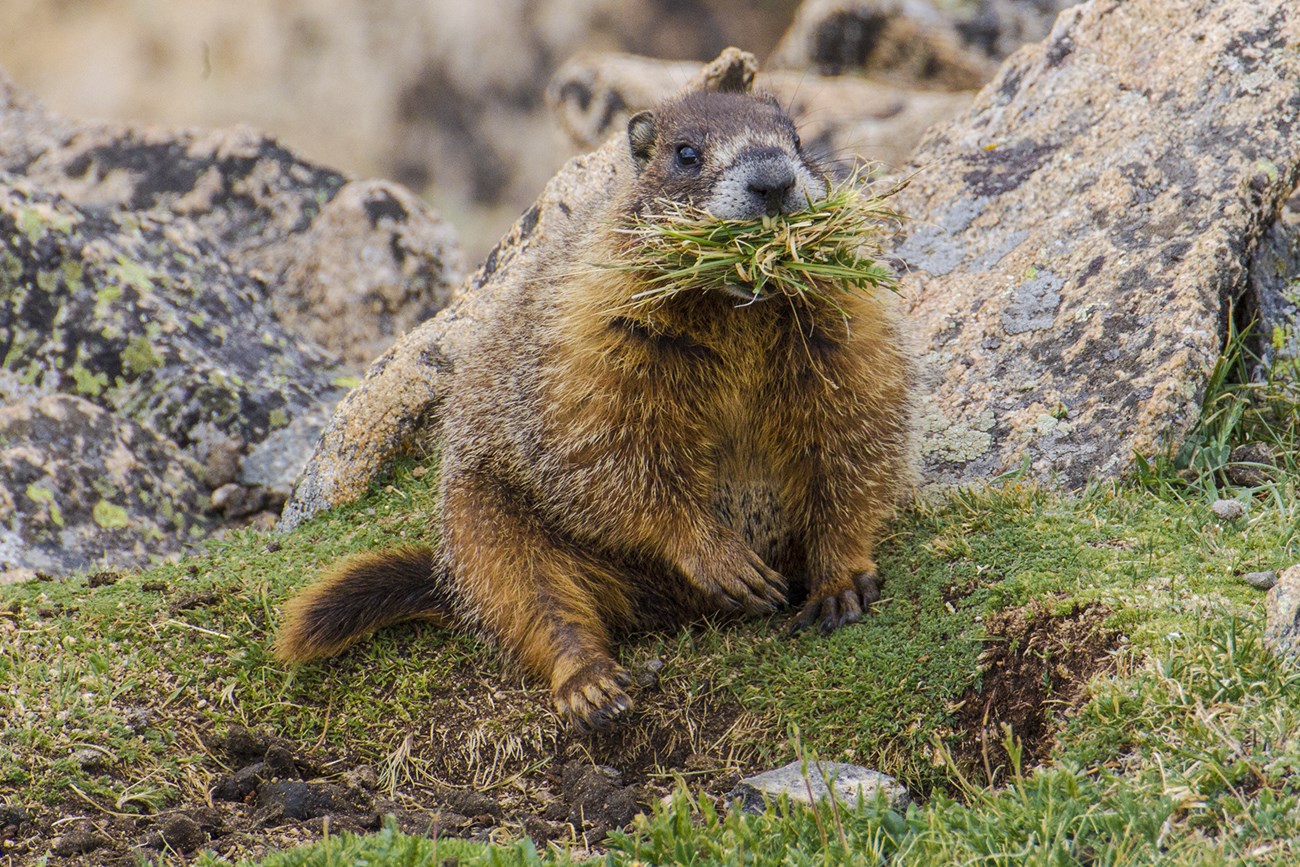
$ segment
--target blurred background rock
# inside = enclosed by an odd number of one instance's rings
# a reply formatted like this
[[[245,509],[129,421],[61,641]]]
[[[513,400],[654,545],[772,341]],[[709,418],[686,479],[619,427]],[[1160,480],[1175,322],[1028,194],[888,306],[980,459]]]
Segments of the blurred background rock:
[[[1041,38],[1064,2],[1057,0],[855,0],[776,0],[476,0],[245,0],[230,4],[198,0],[6,0],[0,7],[0,69],[49,107],[72,118],[211,128],[243,123],[274,135],[298,155],[355,176],[394,179],[431,201],[457,228],[470,262],[479,261],[568,156],[588,148],[570,139],[546,110],[544,95],[551,76],[576,53],[623,52],[666,60],[705,61],[734,44],[772,65],[815,77],[859,71],[896,85],[926,80],[938,91],[965,90],[981,86],[999,59],[1024,41]],[[804,88],[815,112],[820,108],[816,86]],[[694,65],[676,74],[682,84]]]
[[[72,117],[209,127],[246,123],[276,136],[297,153],[355,176],[393,178],[425,196],[457,225],[471,260],[479,259],[575,149],[547,113],[542,98],[550,75],[577,50],[620,50],[670,59],[707,60],[732,43],[764,56],[771,51],[794,16],[796,0],[651,0],[633,3],[597,0],[247,0],[232,4],[185,0],[7,0],[0,7],[0,68],[53,109]]]

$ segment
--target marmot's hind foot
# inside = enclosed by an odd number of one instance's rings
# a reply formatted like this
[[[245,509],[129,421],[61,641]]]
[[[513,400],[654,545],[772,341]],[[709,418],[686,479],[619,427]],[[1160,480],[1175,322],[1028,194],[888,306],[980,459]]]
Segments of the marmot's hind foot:
[[[622,718],[634,704],[623,688],[631,683],[631,678],[627,671],[609,659],[599,659],[579,669],[553,690],[555,707],[560,716],[576,729],[583,733],[606,728]]]
[[[790,634],[794,634],[817,623],[820,632],[825,635],[842,626],[858,622],[866,610],[880,598],[879,581],[873,572],[863,572],[853,576],[851,588],[811,597],[790,625]]]

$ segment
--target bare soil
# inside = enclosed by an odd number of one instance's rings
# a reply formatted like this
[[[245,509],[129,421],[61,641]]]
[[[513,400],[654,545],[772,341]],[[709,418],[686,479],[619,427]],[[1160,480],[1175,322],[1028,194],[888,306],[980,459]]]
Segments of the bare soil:
[[[589,849],[671,791],[679,774],[707,793],[723,795],[754,767],[752,745],[762,725],[721,688],[686,677],[662,678],[660,659],[633,662],[635,707],[628,724],[589,737],[570,733],[545,709],[546,691],[502,682],[500,675],[468,663],[449,680],[445,695],[429,696],[430,726],[409,738],[401,750],[379,762],[313,744],[295,743],[267,730],[213,725],[197,712],[141,710],[178,732],[177,749],[206,783],[166,810],[148,816],[126,815],[76,797],[36,812],[14,809],[0,814],[0,865],[35,863],[47,852],[49,865],[138,865],[142,859],[183,864],[205,848],[233,861],[319,840],[327,832],[376,830],[391,813],[402,830],[417,834],[487,840],[529,836],[539,845],[554,840]],[[336,674],[346,677],[354,664],[343,658]],[[185,744],[182,733],[195,733],[199,743]]]
[[[988,634],[980,662],[983,675],[981,684],[964,694],[955,712],[955,725],[961,736],[954,753],[959,762],[984,774],[987,784],[995,784],[1006,774],[1010,759],[1004,744],[1004,726],[1008,726],[1022,748],[1022,766],[1027,769],[1043,763],[1051,752],[1060,721],[1085,698],[1088,680],[1113,668],[1120,634],[1104,625],[1111,612],[1099,605],[1080,607],[1063,614],[1053,614],[1048,603],[1037,601],[1024,607],[995,613],[985,621]]]

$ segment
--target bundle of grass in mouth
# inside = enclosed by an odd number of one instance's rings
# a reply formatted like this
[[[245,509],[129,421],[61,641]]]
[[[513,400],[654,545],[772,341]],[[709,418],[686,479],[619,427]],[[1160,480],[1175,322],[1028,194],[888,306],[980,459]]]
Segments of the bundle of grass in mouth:
[[[620,231],[632,237],[620,267],[641,274],[650,286],[632,297],[634,307],[654,306],[680,293],[696,291],[724,291],[752,302],[781,295],[810,301],[819,299],[834,305],[838,292],[872,293],[880,289],[896,290],[899,281],[893,271],[879,260],[882,237],[902,220],[886,203],[905,183],[879,193],[867,193],[856,175],[832,187],[828,194],[803,211],[753,220],[718,219],[695,205],[665,201],[658,210],[641,216]]]

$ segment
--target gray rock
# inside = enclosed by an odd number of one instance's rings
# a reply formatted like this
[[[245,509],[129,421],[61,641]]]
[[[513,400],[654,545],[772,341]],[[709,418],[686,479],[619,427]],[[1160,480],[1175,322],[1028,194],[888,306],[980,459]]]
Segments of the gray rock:
[[[0,174],[0,291],[8,299],[0,315],[0,348],[7,350],[0,374],[0,397],[10,400],[60,393],[75,394],[155,431],[183,448],[197,448],[206,437],[259,442],[301,412],[334,394],[330,357],[318,347],[296,338],[275,320],[265,299],[266,287],[250,274],[235,269],[191,223],[164,212],[86,212],[60,196],[35,188],[29,180]]]
[[[1063,11],[1045,41],[1013,53],[967,113],[932,130],[912,158],[921,171],[893,204],[911,219],[894,252],[904,262],[904,288],[925,349],[923,475],[930,482],[961,483],[1027,467],[1031,476],[1077,486],[1124,473],[1136,453],[1150,455],[1181,439],[1197,420],[1208,377],[1223,344],[1227,305],[1248,288],[1247,269],[1261,237],[1294,187],[1300,167],[1300,57],[1275,48],[1293,40],[1299,10],[1263,3],[1194,3],[1189,0],[1095,0]]]
[[[823,801],[832,796],[838,802],[854,806],[872,803],[881,792],[890,809],[903,811],[911,801],[910,793],[893,777],[874,770],[852,764],[833,762],[804,762],[796,761],[784,767],[749,777],[741,781],[730,794],[731,799],[740,799],[743,810],[759,813],[783,794],[794,802],[806,804]]]
[[[282,505],[318,431],[343,389],[337,381],[344,362],[356,364],[445,302],[463,272],[455,239],[432,211],[394,184],[355,181],[297,158],[271,139],[243,129],[202,133],[74,123],[44,111],[0,76],[0,369],[0,402],[5,408],[0,507],[0,574],[80,569],[98,561],[144,566],[150,554],[165,555],[216,526],[196,489],[214,487],[216,506],[228,522]],[[86,429],[93,414],[98,431]]]
[[[0,408],[0,570],[39,569],[59,575],[109,560],[116,565],[136,567],[147,566],[152,558],[178,553],[194,534],[204,534],[214,523],[206,513],[198,465],[170,441],[131,420],[112,413],[82,398],[69,395],[48,395],[43,397],[22,399]]]
[[[1266,599],[1266,621],[1263,641],[1276,655],[1293,664],[1300,660],[1300,563],[1283,570],[1274,586],[1268,592]]]
[[[204,472],[204,480],[207,486],[214,490],[237,480],[243,457],[244,443],[237,438],[230,438],[212,444],[205,459]]]
[[[924,0],[805,0],[767,64],[774,68],[809,70],[828,76],[857,71],[890,81],[956,90],[979,88],[992,76],[996,65],[985,53],[968,48],[951,17]]]
[[[1278,581],[1278,576],[1276,572],[1272,570],[1265,571],[1250,572],[1243,575],[1243,580],[1251,586],[1263,590],[1268,590],[1275,586]]]
[[[1300,290],[1295,281],[1300,272],[1300,188],[1292,195],[1264,234],[1250,264],[1246,301],[1250,308],[1247,312],[1254,315],[1258,320],[1248,338],[1258,362],[1252,372],[1254,380],[1266,380],[1271,369],[1300,363]]]
[[[398,184],[382,181],[353,181],[339,190],[305,231],[287,238],[280,247],[262,252],[255,262],[272,275],[270,300],[278,320],[299,335],[312,339],[359,372],[388,346],[394,338],[434,315],[448,303],[454,288],[466,276],[456,232],[418,198]]]
[[[1075,0],[965,0],[956,4],[947,0],[806,0],[769,64],[840,72],[888,70],[893,74],[942,83],[986,66],[989,60],[1002,60],[1026,42],[1036,42],[1047,36],[1058,13],[1075,4]]]
[[[1216,517],[1225,521],[1230,521],[1238,519],[1245,515],[1246,511],[1245,505],[1240,500],[1218,499],[1211,504],[1211,510]]]
[[[334,402],[322,402],[312,409],[298,416],[286,427],[273,433],[250,451],[241,464],[239,480],[243,485],[264,487],[282,502],[288,498],[335,406]]]

